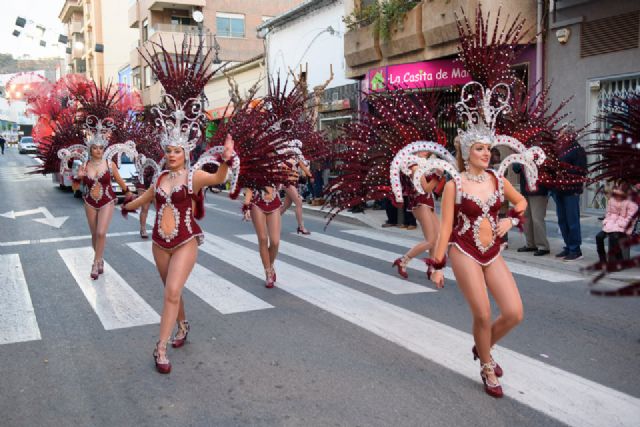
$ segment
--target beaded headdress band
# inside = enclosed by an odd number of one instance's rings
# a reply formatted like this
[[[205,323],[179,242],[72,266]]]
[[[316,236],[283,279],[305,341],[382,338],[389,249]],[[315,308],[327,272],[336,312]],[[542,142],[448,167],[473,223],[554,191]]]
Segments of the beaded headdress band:
[[[164,98],[170,102],[151,108],[158,116],[155,121],[156,125],[161,129],[160,143],[163,149],[170,146],[182,148],[185,152],[185,157],[188,159],[190,151],[194,149],[202,133],[200,126],[201,120],[204,116],[201,102],[194,98],[187,99],[183,105],[174,98],[167,94]],[[191,104],[187,115],[184,107]],[[170,111],[169,105],[176,107]]]

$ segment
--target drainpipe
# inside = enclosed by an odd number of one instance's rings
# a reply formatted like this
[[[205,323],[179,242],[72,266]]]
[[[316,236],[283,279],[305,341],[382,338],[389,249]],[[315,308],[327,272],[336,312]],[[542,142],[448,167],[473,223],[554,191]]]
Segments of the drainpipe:
[[[536,94],[538,95],[541,93],[543,85],[542,75],[543,71],[543,38],[542,31],[543,25],[542,21],[543,17],[543,0],[537,0],[537,5],[536,46]]]

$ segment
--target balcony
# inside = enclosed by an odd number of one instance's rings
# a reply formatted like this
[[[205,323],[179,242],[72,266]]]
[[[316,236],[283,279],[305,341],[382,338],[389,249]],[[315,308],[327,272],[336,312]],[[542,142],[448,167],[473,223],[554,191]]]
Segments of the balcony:
[[[69,34],[82,33],[84,25],[83,21],[79,20],[72,20],[69,24]]]
[[[382,59],[382,53],[380,48],[379,37],[373,34],[374,24],[352,30],[346,33],[344,37],[344,46],[346,63],[351,67],[361,66],[360,65],[378,61]]]
[[[144,0],[144,5],[142,10],[161,10],[169,8],[172,9],[190,9],[193,7],[200,7],[204,8],[206,5],[206,0],[174,0],[168,1],[148,0]]]
[[[422,32],[423,12],[424,8],[418,5],[406,14],[402,22],[394,26],[391,30],[390,40],[381,43],[381,49],[383,56],[388,58],[424,49],[425,45],[425,41]]]
[[[82,13],[82,7],[81,0],[66,0],[59,15],[59,18],[61,22],[65,23],[69,21],[73,13],[77,12]]]
[[[131,5],[128,10],[128,22],[129,28],[138,28],[140,16],[139,11],[139,5],[137,1],[134,1]]]
[[[185,36],[192,35],[196,35],[198,30],[197,26],[166,24],[155,24],[151,26],[153,32],[149,37],[148,41],[144,43],[144,47],[152,51],[152,43],[159,43],[162,41],[166,49],[170,53],[176,53],[181,52],[181,47]],[[192,45],[192,50],[195,52],[197,42],[195,39]]]
[[[141,57],[136,47],[133,47],[131,51],[130,52],[130,58],[129,63],[132,69],[141,65]]]

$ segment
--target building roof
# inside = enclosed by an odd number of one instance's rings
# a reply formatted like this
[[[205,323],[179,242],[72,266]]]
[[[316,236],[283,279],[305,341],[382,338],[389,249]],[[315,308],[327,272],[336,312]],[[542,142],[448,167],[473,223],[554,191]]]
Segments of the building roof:
[[[336,2],[338,0],[306,0],[306,1],[284,13],[273,18],[257,27],[258,32],[268,29],[270,30],[284,25],[289,22],[294,21],[312,11]]]

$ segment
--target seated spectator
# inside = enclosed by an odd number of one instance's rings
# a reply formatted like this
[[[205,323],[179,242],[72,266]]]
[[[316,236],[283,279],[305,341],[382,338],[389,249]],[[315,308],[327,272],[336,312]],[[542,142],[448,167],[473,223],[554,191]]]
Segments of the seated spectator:
[[[597,251],[601,263],[610,262],[623,259],[623,252],[619,242],[632,233],[633,229],[632,219],[639,207],[630,199],[630,186],[626,183],[622,182],[618,182],[614,187],[608,200],[606,213],[603,221],[602,230],[596,236]],[[608,257],[605,251],[604,244],[604,239],[609,237],[609,252]]]

